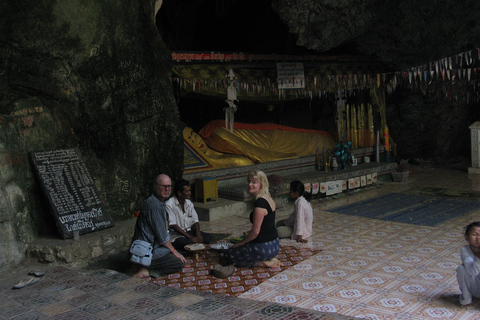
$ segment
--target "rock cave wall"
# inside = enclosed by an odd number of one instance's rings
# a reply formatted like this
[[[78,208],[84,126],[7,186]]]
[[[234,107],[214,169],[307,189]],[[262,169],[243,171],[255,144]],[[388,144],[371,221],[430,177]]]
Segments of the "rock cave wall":
[[[109,213],[115,221],[130,218],[151,191],[152,179],[159,173],[167,173],[173,178],[179,178],[183,171],[183,140],[177,106],[171,88],[171,55],[162,40],[154,23],[155,1],[149,0],[120,2],[111,0],[100,1],[88,0],[79,2],[66,0],[48,1],[33,1],[20,0],[0,2],[0,134],[0,266],[0,270],[19,262],[24,255],[26,246],[39,235],[59,236],[47,203],[36,180],[29,158],[29,152],[75,147],[79,148]]]

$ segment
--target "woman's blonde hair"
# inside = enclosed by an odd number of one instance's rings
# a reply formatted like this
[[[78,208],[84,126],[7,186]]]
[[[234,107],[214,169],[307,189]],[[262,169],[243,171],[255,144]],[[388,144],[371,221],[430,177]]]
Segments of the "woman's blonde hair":
[[[250,172],[247,176],[247,180],[246,178],[247,186],[251,179],[256,179],[259,181],[261,185],[259,193],[254,197],[250,195],[251,200],[252,199],[257,199],[263,197],[271,197],[271,195],[269,191],[269,184],[268,179],[265,173],[264,172],[259,170],[257,170]]]

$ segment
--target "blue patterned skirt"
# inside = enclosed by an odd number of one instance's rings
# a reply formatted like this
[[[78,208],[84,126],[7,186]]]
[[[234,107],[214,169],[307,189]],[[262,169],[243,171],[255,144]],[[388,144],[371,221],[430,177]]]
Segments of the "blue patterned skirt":
[[[270,260],[278,254],[279,250],[279,238],[275,238],[277,239],[264,243],[260,243],[250,242],[242,246],[237,247],[229,250],[225,252],[225,259],[227,263],[234,263],[235,266],[242,267],[251,267],[256,263],[254,262]]]

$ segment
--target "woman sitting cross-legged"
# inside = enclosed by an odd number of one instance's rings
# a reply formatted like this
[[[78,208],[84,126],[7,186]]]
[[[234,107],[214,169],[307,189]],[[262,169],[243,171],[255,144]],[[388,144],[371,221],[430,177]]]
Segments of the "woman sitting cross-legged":
[[[247,236],[241,241],[237,243],[229,250],[225,252],[224,259],[224,265],[233,264],[238,267],[254,266],[259,267],[280,267],[280,261],[275,258],[279,251],[279,240],[275,224],[275,212],[276,208],[275,203],[269,192],[269,186],[267,178],[264,172],[260,171],[254,171],[248,174],[247,181],[247,190],[254,202],[254,208],[250,215],[250,219],[252,227]]]

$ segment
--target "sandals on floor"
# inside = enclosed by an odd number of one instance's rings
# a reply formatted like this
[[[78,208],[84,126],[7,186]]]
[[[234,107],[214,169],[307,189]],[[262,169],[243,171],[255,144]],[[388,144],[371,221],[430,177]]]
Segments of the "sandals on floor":
[[[45,273],[45,272],[41,270],[36,269],[32,270],[27,274],[32,275],[36,277],[41,277],[46,274]]]
[[[23,288],[32,284],[39,282],[41,277],[45,275],[45,271],[44,271],[37,269],[32,269],[28,274],[32,276],[28,277],[27,277],[23,279],[18,283],[13,286],[14,289],[18,289]]]
[[[18,289],[23,288],[32,284],[36,283],[40,281],[40,278],[36,277],[27,277],[23,279],[18,283],[13,286],[14,289]]]

